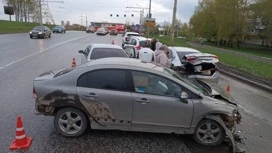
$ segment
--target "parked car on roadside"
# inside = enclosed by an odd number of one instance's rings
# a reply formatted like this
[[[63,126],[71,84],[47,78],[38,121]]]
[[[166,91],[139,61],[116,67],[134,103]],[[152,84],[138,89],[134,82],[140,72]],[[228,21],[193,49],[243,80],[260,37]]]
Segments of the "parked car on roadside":
[[[78,52],[82,54],[81,59],[81,64],[97,59],[109,57],[120,57],[129,58],[127,54],[121,47],[117,45],[107,44],[91,44],[84,50],[85,51],[81,50]]]
[[[124,49],[128,46],[132,46],[135,48],[136,54],[141,48],[146,47],[146,45],[147,41],[151,41],[151,39],[139,36],[131,36],[129,41],[127,43],[126,41],[123,47]]]
[[[89,126],[93,129],[133,131],[163,133],[192,134],[195,141],[204,145],[219,145],[224,139],[229,138],[234,140],[233,131],[235,131],[235,126],[240,123],[241,119],[237,106],[228,94],[215,85],[211,86],[203,82],[181,76],[170,69],[161,67],[150,63],[146,63],[136,59],[122,58],[105,58],[92,61],[74,68],[46,72],[34,79],[33,86],[33,96],[35,99],[35,108],[38,113],[45,115],[54,116],[54,124],[57,131],[64,136],[71,137],[76,137],[81,135],[86,131]]]
[[[175,68],[176,69],[180,72],[188,76],[188,77],[200,79],[206,81],[217,83],[219,82],[219,69],[217,65],[215,64],[219,62],[218,56],[214,55],[205,53],[201,53],[201,52],[195,49],[184,47],[169,47],[170,55],[170,61]]]
[[[123,36],[122,41],[122,48],[125,44],[125,43],[129,42],[131,36],[139,36],[139,33],[133,32],[126,32],[126,33],[121,36]]]
[[[108,33],[105,28],[98,28],[96,32],[97,35],[107,35]]]
[[[57,26],[53,28],[52,32],[55,33],[66,33],[66,30],[64,26]]]
[[[34,29],[30,31],[29,34],[29,35],[31,39],[35,37],[38,38],[43,38],[43,39],[47,37],[50,38],[51,38],[51,31],[48,27],[44,26],[37,26],[33,28]]]
[[[86,33],[94,33],[95,31],[95,29],[91,27],[89,27],[86,29]]]

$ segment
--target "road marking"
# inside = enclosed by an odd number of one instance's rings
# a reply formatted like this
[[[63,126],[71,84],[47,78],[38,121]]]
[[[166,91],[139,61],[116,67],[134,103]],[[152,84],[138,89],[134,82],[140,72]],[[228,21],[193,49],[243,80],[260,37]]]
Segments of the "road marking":
[[[271,58],[265,57],[260,57],[262,58],[271,60]]]
[[[57,47],[66,43],[80,39],[85,37],[87,36],[81,36],[83,37],[79,37],[65,41],[61,43],[57,44],[47,48],[31,54],[17,60],[5,65],[6,66],[0,67],[0,70],[4,68],[14,64],[21,61],[33,56],[39,53],[41,53],[50,49]]]

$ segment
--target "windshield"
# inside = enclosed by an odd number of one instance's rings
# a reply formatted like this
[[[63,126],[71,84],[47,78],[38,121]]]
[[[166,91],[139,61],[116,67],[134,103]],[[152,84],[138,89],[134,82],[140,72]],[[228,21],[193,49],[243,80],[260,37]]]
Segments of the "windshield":
[[[141,47],[146,47],[146,41],[140,41],[139,44]]]
[[[128,58],[128,56],[122,49],[106,48],[96,48],[92,51],[90,59],[97,59],[109,57],[124,57]]]
[[[180,80],[189,86],[195,89],[205,95],[209,95],[208,94],[204,87],[200,84],[199,84],[197,80],[193,79],[187,78],[181,75],[170,69],[166,68],[164,68],[163,72],[170,75],[175,78]]]
[[[59,29],[63,27],[60,26],[56,26],[55,28]]]
[[[44,27],[35,27],[34,30],[41,31],[45,30],[44,29]]]

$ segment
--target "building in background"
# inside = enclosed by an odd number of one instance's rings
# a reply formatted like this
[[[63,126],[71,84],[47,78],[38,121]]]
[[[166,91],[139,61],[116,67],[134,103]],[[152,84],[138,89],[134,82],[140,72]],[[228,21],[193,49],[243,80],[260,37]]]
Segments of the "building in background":
[[[66,21],[66,25],[69,26],[70,26],[70,21]]]
[[[61,21],[61,26],[65,26],[65,22],[63,21]]]

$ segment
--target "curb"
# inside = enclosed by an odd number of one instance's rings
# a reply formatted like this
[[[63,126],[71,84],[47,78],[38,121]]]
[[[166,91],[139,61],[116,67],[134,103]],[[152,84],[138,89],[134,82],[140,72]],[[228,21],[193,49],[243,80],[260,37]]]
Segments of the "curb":
[[[243,77],[241,77],[233,73],[225,71],[225,70],[220,69],[220,73],[222,73],[222,74],[233,78],[237,80],[241,81],[250,85],[261,89],[269,92],[272,93],[272,87],[267,85],[263,84],[247,79]]]

